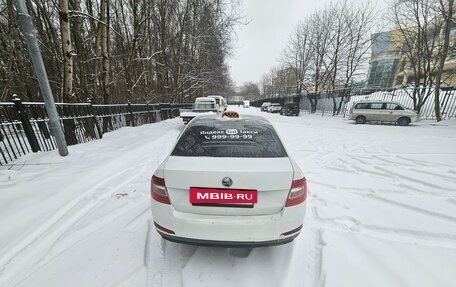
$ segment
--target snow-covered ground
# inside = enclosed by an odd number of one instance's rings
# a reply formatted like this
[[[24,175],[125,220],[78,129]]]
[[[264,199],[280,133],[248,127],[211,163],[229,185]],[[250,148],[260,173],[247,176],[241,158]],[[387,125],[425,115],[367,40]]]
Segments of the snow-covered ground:
[[[234,108],[243,113],[261,114],[270,119],[278,131],[291,155],[305,172],[309,185],[308,212],[301,235],[291,244],[275,247],[253,249],[248,256],[239,250],[187,246],[163,241],[149,225],[151,219],[149,186],[152,173],[171,148],[183,126],[178,119],[132,128],[125,128],[106,134],[102,140],[70,147],[70,156],[62,158],[56,152],[40,153],[23,157],[10,166],[0,167],[0,286],[218,286],[382,286],[456,286],[456,121],[423,122],[406,127],[391,125],[355,125],[344,118],[304,114],[296,118],[262,113],[256,108]]]

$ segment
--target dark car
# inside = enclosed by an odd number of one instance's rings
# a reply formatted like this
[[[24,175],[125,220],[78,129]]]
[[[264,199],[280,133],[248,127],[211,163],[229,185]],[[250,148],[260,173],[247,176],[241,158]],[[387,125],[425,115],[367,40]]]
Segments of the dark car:
[[[281,115],[285,115],[289,116],[290,115],[294,115],[298,116],[300,111],[298,103],[293,102],[291,103],[285,103],[282,108],[280,112]]]

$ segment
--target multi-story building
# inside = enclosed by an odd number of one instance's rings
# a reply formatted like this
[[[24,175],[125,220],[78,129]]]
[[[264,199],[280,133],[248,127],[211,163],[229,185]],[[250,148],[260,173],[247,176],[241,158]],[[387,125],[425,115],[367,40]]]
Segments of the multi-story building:
[[[402,84],[403,79],[397,76],[404,67],[404,58],[398,50],[397,48],[397,44],[400,39],[399,31],[387,31],[373,34],[371,38],[372,43],[371,52],[371,59],[369,63],[369,68],[367,84],[367,88],[387,88]]]
[[[369,63],[369,70],[367,84],[367,88],[386,88],[413,83],[420,81],[415,76],[406,56],[403,52],[404,44],[404,40],[401,33],[397,30],[378,33],[372,35],[371,59]],[[444,85],[456,85],[456,25],[450,30],[450,50],[445,61],[442,79]]]
[[[297,82],[295,73],[294,68],[289,67],[285,67],[279,70],[278,70],[273,80],[274,94],[276,96],[281,96],[290,95],[294,93],[295,93],[296,89]]]

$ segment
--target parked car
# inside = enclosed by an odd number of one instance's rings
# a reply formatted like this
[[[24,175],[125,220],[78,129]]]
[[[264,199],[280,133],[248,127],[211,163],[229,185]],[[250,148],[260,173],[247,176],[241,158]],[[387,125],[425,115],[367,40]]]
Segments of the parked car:
[[[226,110],[227,106],[227,101],[222,96],[216,95],[209,95],[208,98],[212,98],[215,99],[216,103],[216,107],[218,111],[218,112],[222,113]]]
[[[261,111],[267,111],[268,106],[271,105],[271,102],[264,102],[261,107]]]
[[[281,115],[287,115],[285,116],[294,115],[298,116],[300,112],[299,105],[299,103],[292,102],[290,103],[285,103],[280,112]]]
[[[243,246],[263,246],[283,244],[290,242],[300,234],[306,209],[307,187],[306,179],[298,165],[290,158],[272,125],[264,118],[252,115],[241,115],[227,111],[225,116],[207,114],[196,117],[185,127],[171,152],[155,171],[151,181],[152,210],[154,223],[157,232],[166,240],[183,243],[201,245],[215,245],[236,247]]]
[[[186,124],[189,122],[195,117],[203,113],[211,112],[215,113],[220,112],[220,110],[217,105],[216,103],[216,99],[215,98],[207,97],[199,97],[195,99],[194,108],[192,109],[181,109],[179,110],[180,116],[184,124]]]
[[[272,104],[268,106],[267,111],[267,112],[272,113],[277,113],[281,111],[282,107],[279,103],[272,103]]]
[[[416,111],[411,110],[398,103],[394,102],[384,101],[362,101],[354,104],[350,112],[349,117],[350,120],[354,120],[356,124],[363,124],[366,122],[394,122],[401,126],[406,126],[412,122],[416,122],[420,120],[419,115]]]

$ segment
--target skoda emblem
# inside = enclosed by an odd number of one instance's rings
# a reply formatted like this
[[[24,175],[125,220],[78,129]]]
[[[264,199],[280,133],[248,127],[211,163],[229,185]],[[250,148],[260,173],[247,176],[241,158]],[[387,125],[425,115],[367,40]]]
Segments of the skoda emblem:
[[[222,184],[227,187],[230,187],[233,183],[232,179],[229,177],[224,177],[222,180]]]

